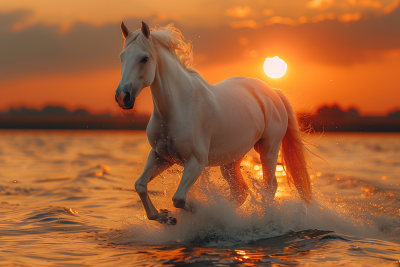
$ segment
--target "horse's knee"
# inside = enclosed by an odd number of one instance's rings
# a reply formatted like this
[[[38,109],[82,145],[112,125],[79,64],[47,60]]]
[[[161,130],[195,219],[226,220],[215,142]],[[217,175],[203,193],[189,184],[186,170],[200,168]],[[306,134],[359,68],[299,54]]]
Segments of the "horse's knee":
[[[185,208],[185,206],[186,200],[181,198],[173,198],[172,201],[173,199],[173,203],[176,208],[181,208],[181,209]]]
[[[135,189],[136,191],[139,195],[144,194],[148,193],[147,192],[147,185],[146,185],[142,183],[138,180],[139,181],[136,181],[135,185]]]

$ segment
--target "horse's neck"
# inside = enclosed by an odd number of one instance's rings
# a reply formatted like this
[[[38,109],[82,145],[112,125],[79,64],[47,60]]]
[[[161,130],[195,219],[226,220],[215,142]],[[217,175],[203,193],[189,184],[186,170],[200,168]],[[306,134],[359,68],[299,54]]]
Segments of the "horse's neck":
[[[192,94],[194,89],[192,83],[194,78],[170,55],[166,51],[162,51],[158,58],[156,74],[152,85],[150,86],[153,99],[153,114],[161,118],[166,118],[174,112],[177,112],[183,101],[188,101],[191,99],[190,94]]]

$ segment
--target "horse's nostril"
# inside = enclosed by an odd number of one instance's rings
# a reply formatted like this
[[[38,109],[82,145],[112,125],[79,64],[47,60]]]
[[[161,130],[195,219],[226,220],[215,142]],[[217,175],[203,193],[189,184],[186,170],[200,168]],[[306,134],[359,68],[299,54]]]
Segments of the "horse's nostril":
[[[128,92],[127,91],[123,99],[125,105],[127,106],[130,101],[130,93]]]
[[[118,104],[118,99],[116,93],[115,95],[115,99]]]

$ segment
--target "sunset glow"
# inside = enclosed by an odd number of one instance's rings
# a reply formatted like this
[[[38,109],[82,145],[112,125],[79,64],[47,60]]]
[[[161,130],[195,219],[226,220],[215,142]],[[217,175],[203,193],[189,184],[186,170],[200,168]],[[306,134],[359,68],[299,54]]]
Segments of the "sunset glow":
[[[142,265],[251,266],[400,266],[400,0],[253,0],[237,1],[173,0],[113,0],[0,0],[0,151],[1,239],[0,266],[123,266],[138,263]]]
[[[264,71],[269,77],[274,78],[279,78],[283,76],[286,73],[287,69],[287,64],[281,59],[277,56],[276,56],[272,58],[267,58],[264,63]]]
[[[400,68],[400,50],[398,28],[400,21],[400,0],[349,1],[291,0],[282,3],[260,0],[250,0],[243,4],[224,0],[211,9],[200,0],[188,2],[179,0],[173,6],[168,2],[156,0],[150,2],[121,0],[117,3],[89,0],[84,2],[76,0],[61,3],[46,0],[30,1],[26,0],[16,1],[5,0],[0,7],[0,21],[4,21],[0,30],[0,59],[0,112],[10,108],[23,106],[38,108],[51,104],[63,105],[71,110],[83,107],[93,113],[109,112],[117,115],[123,112],[116,103],[113,95],[120,76],[120,63],[118,56],[121,52],[123,40],[119,27],[122,19],[131,30],[138,29],[142,20],[152,26],[174,24],[193,45],[195,67],[208,83],[214,84],[235,76],[255,77],[283,90],[290,96],[295,97],[294,108],[299,111],[313,111],[323,105],[338,104],[344,108],[355,107],[363,114],[384,115],[398,106],[400,80],[396,71]],[[140,114],[150,115],[154,106],[148,87],[139,96],[134,108]],[[260,67],[268,56],[274,64]],[[30,45],[25,48],[20,40],[28,40]],[[371,94],[376,88],[380,88],[380,94]],[[286,60],[283,65],[279,58]],[[283,72],[288,66],[289,72]]]

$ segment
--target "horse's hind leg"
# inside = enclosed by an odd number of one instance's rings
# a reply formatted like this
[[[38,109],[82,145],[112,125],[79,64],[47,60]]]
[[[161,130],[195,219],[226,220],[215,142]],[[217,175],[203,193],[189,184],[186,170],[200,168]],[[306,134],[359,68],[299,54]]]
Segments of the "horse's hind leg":
[[[260,159],[262,164],[263,172],[263,178],[267,191],[273,199],[275,195],[278,187],[277,180],[275,174],[277,162],[280,146],[280,142],[268,142],[267,139],[260,139],[253,148],[260,154]]]
[[[219,166],[223,177],[228,183],[230,187],[230,201],[234,202],[238,208],[245,202],[248,195],[248,187],[244,179],[240,170],[240,165],[242,158],[234,162],[225,165]]]

